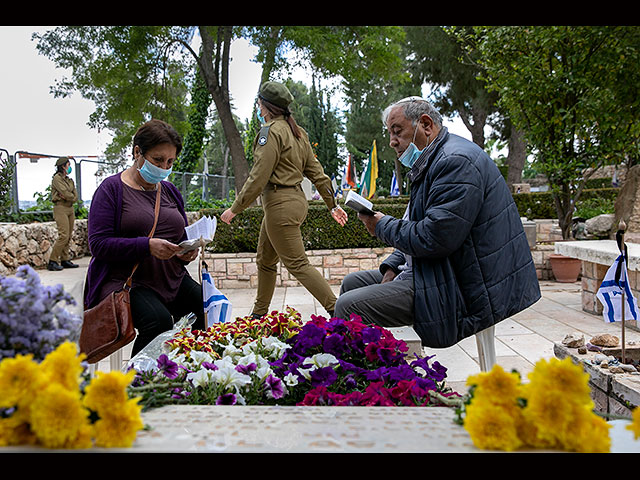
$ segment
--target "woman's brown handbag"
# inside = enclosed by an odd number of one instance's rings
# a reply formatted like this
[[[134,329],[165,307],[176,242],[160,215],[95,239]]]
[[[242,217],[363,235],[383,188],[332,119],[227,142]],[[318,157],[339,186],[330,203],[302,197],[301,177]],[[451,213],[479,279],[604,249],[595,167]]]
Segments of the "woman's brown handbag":
[[[80,351],[85,354],[89,364],[97,363],[131,342],[136,336],[131,315],[130,300],[130,292],[133,275],[138,267],[139,263],[134,266],[131,274],[122,288],[110,294],[94,307],[84,311],[83,323],[79,340]],[[158,183],[155,206],[155,219],[149,238],[153,236],[157,225],[160,205],[160,194],[161,184]]]

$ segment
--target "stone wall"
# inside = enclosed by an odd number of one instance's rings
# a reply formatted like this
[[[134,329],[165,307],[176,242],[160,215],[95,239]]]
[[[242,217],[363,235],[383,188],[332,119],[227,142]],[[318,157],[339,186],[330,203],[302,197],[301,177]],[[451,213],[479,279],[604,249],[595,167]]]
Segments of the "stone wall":
[[[377,268],[388,255],[393,252],[393,248],[355,248],[351,249],[327,250],[311,250],[307,252],[310,264],[316,268],[331,285],[340,285],[343,279],[348,273]],[[215,253],[205,253],[205,261],[217,287],[222,289],[241,288],[255,288],[257,283],[256,253],[233,253],[227,254]],[[277,269],[276,286],[300,286],[299,282],[291,275],[283,265],[279,264]]]
[[[0,275],[6,275],[13,274],[19,265],[27,264],[36,269],[45,268],[55,242],[58,237],[58,232],[55,222],[43,222],[41,223],[19,224],[8,223],[0,224]],[[74,223],[74,229],[70,243],[70,252],[73,259],[89,255],[87,235],[87,220],[77,219]]]

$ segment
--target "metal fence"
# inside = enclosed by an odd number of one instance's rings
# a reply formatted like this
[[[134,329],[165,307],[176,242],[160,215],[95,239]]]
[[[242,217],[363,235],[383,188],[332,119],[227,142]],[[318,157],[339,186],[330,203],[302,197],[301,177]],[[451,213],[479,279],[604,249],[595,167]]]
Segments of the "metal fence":
[[[52,176],[55,170],[55,161],[64,155],[43,154],[25,151],[17,151],[12,155],[5,149],[0,148],[0,170],[12,167],[13,172],[9,193],[11,200],[9,213],[19,214],[27,210],[20,208],[20,192],[26,188],[24,181],[29,182],[32,191],[35,187],[37,193],[43,193],[50,184]],[[181,192],[186,203],[192,202],[198,204],[215,200],[228,200],[234,187],[234,177],[229,177],[204,173],[173,172],[170,179]],[[107,161],[103,158],[95,156],[77,156],[68,156],[73,166],[74,180],[80,201],[86,205],[90,204],[93,192],[101,180],[110,174],[99,175],[98,173],[91,173],[87,165],[92,164],[104,167],[118,167],[118,165]],[[25,173],[27,177],[20,186],[19,177],[20,172]],[[50,213],[52,210],[36,211],[29,211],[29,213]],[[85,182],[94,178],[94,185],[88,185],[83,182],[83,177]],[[32,173],[29,169],[38,164],[36,173]]]

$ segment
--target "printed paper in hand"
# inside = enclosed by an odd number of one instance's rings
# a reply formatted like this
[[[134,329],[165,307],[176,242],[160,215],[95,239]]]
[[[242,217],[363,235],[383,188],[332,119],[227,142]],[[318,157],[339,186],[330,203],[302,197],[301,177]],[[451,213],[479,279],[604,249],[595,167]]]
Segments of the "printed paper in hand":
[[[369,201],[354,191],[349,191],[345,201],[345,205],[360,213],[368,215],[373,215],[373,204]]]
[[[187,239],[179,244],[183,249],[181,254],[204,246],[213,241],[217,225],[217,221],[216,217],[210,218],[212,217],[205,216],[185,228]]]

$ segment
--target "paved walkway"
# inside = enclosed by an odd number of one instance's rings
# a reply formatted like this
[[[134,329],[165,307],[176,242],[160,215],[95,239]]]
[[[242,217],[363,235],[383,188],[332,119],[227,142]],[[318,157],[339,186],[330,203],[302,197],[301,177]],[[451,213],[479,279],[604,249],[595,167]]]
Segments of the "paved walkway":
[[[516,369],[525,378],[539,359],[554,357],[553,344],[559,342],[569,333],[582,332],[587,340],[596,334],[609,333],[620,337],[620,324],[606,324],[601,317],[583,312],[581,308],[580,283],[566,284],[546,281],[541,283],[542,298],[533,306],[496,326],[496,351],[497,363],[507,370]],[[431,355],[448,369],[447,382],[451,387],[460,392],[464,391],[466,378],[480,371],[475,337],[469,337],[453,347],[442,349],[425,349],[426,354]],[[297,309],[305,320],[312,314],[327,314],[312,296],[302,287],[282,287],[276,289],[271,309],[280,310],[288,305]],[[60,283],[77,298],[81,298],[82,285],[89,257],[74,260],[81,268],[53,272],[38,270],[43,284],[50,285]],[[232,303],[234,316],[243,316],[250,313],[255,294],[254,289],[231,289],[223,292]],[[640,342],[640,332],[626,328],[626,342]],[[193,262],[190,267],[193,277],[197,277],[197,262]],[[124,361],[128,360],[130,348],[124,350]],[[339,287],[335,286],[334,289],[337,295]]]

